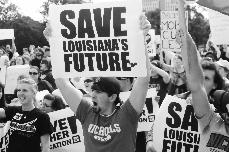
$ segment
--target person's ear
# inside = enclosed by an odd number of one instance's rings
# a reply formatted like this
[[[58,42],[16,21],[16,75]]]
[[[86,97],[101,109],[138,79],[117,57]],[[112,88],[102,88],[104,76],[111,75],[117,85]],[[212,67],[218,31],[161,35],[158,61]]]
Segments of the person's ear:
[[[111,102],[114,102],[116,100],[117,96],[117,94],[112,94],[109,98]]]

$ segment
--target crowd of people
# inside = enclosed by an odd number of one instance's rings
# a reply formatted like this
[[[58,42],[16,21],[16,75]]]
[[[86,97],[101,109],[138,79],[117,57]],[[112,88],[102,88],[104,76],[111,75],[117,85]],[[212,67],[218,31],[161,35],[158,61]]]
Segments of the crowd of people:
[[[156,130],[151,130],[148,132],[137,132],[138,121],[141,115],[146,99],[147,90],[151,88],[155,89],[157,93],[154,100],[161,106],[166,95],[176,96],[185,100],[191,97],[191,103],[194,109],[196,117],[202,129],[205,138],[209,138],[210,133],[218,128],[225,136],[229,137],[229,101],[222,96],[229,91],[229,58],[227,58],[227,47],[217,46],[210,41],[207,44],[206,50],[202,51],[198,51],[189,33],[181,30],[179,34],[181,38],[179,43],[187,43],[187,49],[182,44],[182,49],[181,54],[175,54],[171,59],[171,63],[165,63],[163,57],[166,52],[162,51],[159,46],[155,57],[149,57],[146,64],[147,72],[147,76],[138,78],[130,77],[78,77],[66,79],[62,78],[53,79],[50,51],[49,46],[37,47],[32,45],[28,48],[24,48],[21,55],[18,54],[14,41],[12,39],[12,46],[8,45],[0,47],[0,53],[1,67],[6,66],[8,67],[21,65],[25,65],[29,66],[29,71],[27,75],[20,75],[17,80],[17,86],[14,91],[14,94],[4,94],[4,84],[0,82],[0,117],[2,122],[11,121],[10,128],[11,131],[8,148],[9,152],[29,152],[34,151],[41,152],[45,152],[49,151],[49,139],[53,130],[48,113],[70,107],[82,125],[83,131],[85,150],[87,152],[117,151],[122,152],[155,152],[153,137]],[[145,35],[151,26],[144,15],[140,17],[141,27]],[[51,27],[47,26],[44,32],[44,34],[48,40],[51,35]],[[48,90],[41,100],[37,100],[36,96],[37,92],[43,91]],[[220,101],[214,92],[220,89],[223,93]],[[125,92],[130,92],[127,99],[122,96]],[[143,53],[148,50],[142,50]],[[211,107],[215,107],[213,111]],[[224,99],[222,103],[219,102]]]

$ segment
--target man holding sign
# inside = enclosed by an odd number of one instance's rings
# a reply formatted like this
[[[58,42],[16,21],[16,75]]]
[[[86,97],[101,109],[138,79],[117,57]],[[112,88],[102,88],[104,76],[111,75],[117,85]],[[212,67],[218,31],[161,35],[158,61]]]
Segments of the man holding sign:
[[[66,101],[69,105],[72,110],[76,113],[76,117],[81,121],[83,129],[84,136],[85,152],[131,152],[135,151],[135,147],[137,127],[138,121],[144,105],[145,100],[148,87],[149,79],[149,63],[148,58],[144,64],[147,70],[147,75],[144,77],[139,77],[134,84],[130,96],[127,101],[120,106],[117,106],[120,101],[119,97],[120,89],[119,81],[115,78],[109,77],[102,77],[98,78],[92,87],[92,98],[83,98],[82,93],[74,88],[67,79],[60,78],[56,79],[56,83]],[[151,26],[144,15],[140,17],[140,27],[144,30],[144,34],[146,34]],[[46,37],[51,36],[51,30],[48,26],[44,32]],[[147,52],[146,49],[143,53],[147,56]]]
[[[182,55],[187,76],[187,80],[190,90],[192,94],[192,103],[196,117],[200,126],[202,135],[200,145],[199,151],[204,152],[211,152],[215,151],[220,152],[229,152],[229,126],[226,120],[223,119],[213,111],[210,107],[206,90],[204,87],[204,81],[206,78],[200,65],[199,56],[196,46],[190,35],[187,31],[187,28],[185,24],[184,13],[184,4],[183,0],[179,0],[180,2],[179,10],[181,30],[179,32],[180,38],[176,37],[178,42],[182,43]],[[220,106],[226,106],[225,104]],[[228,116],[229,111],[227,111]]]

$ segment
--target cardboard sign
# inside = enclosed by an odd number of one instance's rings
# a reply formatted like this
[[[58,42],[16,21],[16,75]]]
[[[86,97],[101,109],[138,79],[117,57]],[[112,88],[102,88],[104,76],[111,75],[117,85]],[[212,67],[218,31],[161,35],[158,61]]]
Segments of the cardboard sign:
[[[50,10],[49,14],[52,28],[52,36],[49,41],[50,43],[51,54],[53,69],[53,73],[54,77],[72,77],[79,76],[83,77],[110,76],[126,76],[130,77],[146,76],[146,59],[144,51],[144,43],[143,32],[139,27],[139,19],[142,8],[141,0],[128,0],[125,1],[89,4],[84,4],[64,5],[58,6],[54,5],[50,6]]]
[[[14,94],[14,91],[17,85],[17,80],[18,76],[22,75],[23,74],[28,75],[29,73],[30,66],[28,65],[16,65],[14,66],[9,66],[7,69],[6,76],[6,80],[5,91],[4,89],[6,95],[7,94]]]
[[[79,152],[83,152],[85,151],[84,142],[83,132],[81,124],[77,118],[76,120],[76,118],[73,111],[69,108],[64,109],[60,110],[54,112],[48,113],[50,117],[50,120],[53,126],[54,130],[54,131],[50,136],[50,152],[74,152],[72,151]]]
[[[161,11],[161,47],[162,51],[171,51],[175,53],[180,53],[181,51],[181,47],[176,41],[176,32],[178,28],[179,30],[179,12],[177,11]]]
[[[143,112],[142,110],[141,117],[139,119],[137,131],[139,132],[146,131],[150,131],[151,128],[154,122],[155,118],[156,115],[159,109],[159,107],[158,103],[154,100],[157,95],[156,90],[155,88],[152,88],[148,90],[144,107],[143,108]],[[131,92],[121,92],[120,95],[120,99],[125,102],[129,97],[130,93]]]
[[[11,39],[15,38],[14,37],[14,29],[0,29],[0,40]]]
[[[158,112],[155,119],[153,131],[153,136],[154,146],[157,151],[164,152],[188,152],[186,151],[193,152],[198,152],[200,140],[200,133],[197,119],[196,119],[194,114],[194,110],[192,106],[186,103],[185,99],[180,99],[174,96],[168,96],[170,95],[166,96]]]

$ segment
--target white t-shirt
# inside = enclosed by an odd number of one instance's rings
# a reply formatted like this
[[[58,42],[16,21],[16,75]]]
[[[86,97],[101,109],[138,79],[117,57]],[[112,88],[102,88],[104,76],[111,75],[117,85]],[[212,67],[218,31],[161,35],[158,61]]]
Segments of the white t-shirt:
[[[217,114],[212,110],[210,110],[208,114],[207,114],[202,118],[198,120],[200,128],[201,128],[201,138],[199,150],[201,152],[229,152],[229,125],[226,125],[223,119]]]

